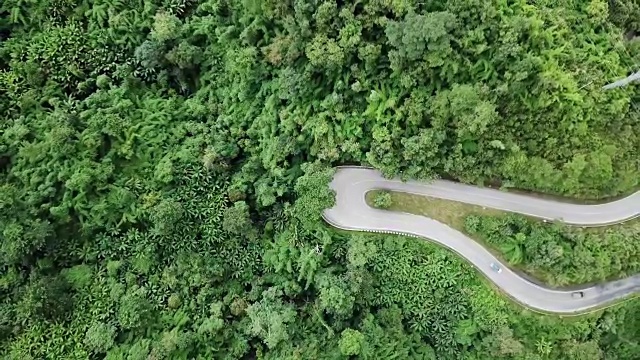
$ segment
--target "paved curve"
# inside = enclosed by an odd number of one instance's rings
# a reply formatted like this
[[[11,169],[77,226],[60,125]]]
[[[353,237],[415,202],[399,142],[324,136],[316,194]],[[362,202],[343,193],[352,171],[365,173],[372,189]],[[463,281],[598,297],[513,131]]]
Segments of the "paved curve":
[[[532,283],[511,270],[481,245],[457,230],[430,218],[409,214],[375,209],[366,204],[365,194],[372,189],[383,189],[405,192],[488,207],[513,212],[550,220],[559,219],[571,225],[594,226],[617,223],[640,216],[640,192],[620,200],[600,205],[581,205],[565,203],[440,180],[430,183],[411,181],[389,180],[382,177],[378,171],[360,167],[339,167],[330,185],[336,192],[336,206],[324,211],[323,216],[328,223],[341,229],[380,232],[398,233],[427,238],[452,250],[470,262],[489,279],[514,299],[530,308],[546,312],[565,314],[583,312],[609,303],[640,291],[640,274],[623,279],[576,290],[551,289]],[[501,263],[503,271],[498,274],[489,267],[491,262]],[[575,291],[584,291],[584,297],[575,299],[571,294]]]

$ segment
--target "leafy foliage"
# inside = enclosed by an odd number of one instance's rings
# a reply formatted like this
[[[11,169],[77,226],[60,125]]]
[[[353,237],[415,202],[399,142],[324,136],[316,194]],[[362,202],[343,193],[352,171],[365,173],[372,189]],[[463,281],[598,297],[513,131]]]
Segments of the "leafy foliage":
[[[468,267],[443,250],[408,239],[336,232],[321,223],[322,210],[333,205],[334,195],[327,186],[336,164],[362,164],[377,167],[386,174],[426,179],[445,176],[468,182],[496,184],[583,197],[600,197],[630,192],[638,183],[638,94],[633,85],[604,93],[599,87],[629,72],[638,61],[638,7],[634,1],[510,1],[376,1],[339,2],[322,0],[268,1],[191,0],[7,0],[0,3],[0,356],[9,359],[239,359],[338,359],[342,358],[383,359],[591,358],[634,359],[640,351],[640,308],[637,301],[571,321],[531,315],[509,304],[481,283]],[[637,270],[636,233],[605,232],[602,236],[563,229],[543,229],[522,220],[475,219],[473,231],[504,247],[513,263],[535,262],[555,282],[593,280]]]
[[[640,271],[640,247],[637,240],[640,235],[640,229],[635,221],[631,226],[614,227],[601,231],[571,228],[557,224],[550,226],[519,216],[511,215],[506,217],[470,216],[465,220],[465,227],[468,232],[501,249],[510,263],[516,265],[520,264],[528,271],[542,277],[545,282],[554,285],[578,284],[603,281],[612,277],[630,275]]]
[[[391,195],[388,191],[384,191],[382,192],[376,193],[375,198],[374,196],[373,202],[374,206],[381,209],[386,209],[390,208],[392,204],[392,200]]]

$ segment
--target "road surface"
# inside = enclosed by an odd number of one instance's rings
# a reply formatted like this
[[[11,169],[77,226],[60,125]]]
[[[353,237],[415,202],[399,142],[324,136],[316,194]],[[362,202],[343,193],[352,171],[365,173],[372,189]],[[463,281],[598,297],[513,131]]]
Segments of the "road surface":
[[[425,238],[449,248],[467,260],[512,298],[530,308],[545,312],[567,314],[583,312],[605,305],[640,291],[640,274],[623,279],[575,290],[550,289],[531,282],[510,269],[477,242],[458,231],[438,221],[421,216],[372,208],[366,204],[365,195],[369,190],[382,189],[404,192],[467,203],[551,220],[561,220],[568,224],[583,226],[596,226],[618,223],[640,216],[640,192],[620,200],[598,205],[582,205],[566,203],[440,180],[428,183],[384,179],[378,171],[360,167],[339,167],[330,185],[336,193],[336,206],[324,211],[323,217],[329,224],[342,229],[349,230],[396,233]],[[497,273],[489,267],[492,262],[500,265],[503,272]],[[583,291],[584,297],[575,299],[572,295],[576,291]]]

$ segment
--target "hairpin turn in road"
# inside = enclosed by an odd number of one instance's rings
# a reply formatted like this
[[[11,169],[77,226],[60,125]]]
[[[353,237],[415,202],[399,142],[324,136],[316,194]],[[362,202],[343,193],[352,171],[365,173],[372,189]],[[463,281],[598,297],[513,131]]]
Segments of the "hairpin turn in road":
[[[438,221],[422,216],[376,209],[366,204],[365,196],[368,191],[379,189],[404,192],[487,207],[549,220],[559,220],[571,225],[584,226],[599,226],[615,224],[640,216],[640,192],[616,201],[595,205],[584,205],[564,203],[557,201],[439,180],[429,183],[386,179],[376,170],[360,167],[339,167],[330,185],[336,193],[336,204],[323,212],[323,217],[330,225],[347,230],[395,233],[425,238],[449,248],[467,260],[503,291],[522,304],[533,309],[546,312],[566,314],[584,312],[640,292],[640,274],[619,280],[575,290],[550,289],[531,282],[512,271],[480,244],[458,231]],[[502,271],[495,271],[494,266],[500,267]],[[575,296],[581,291],[581,296]]]

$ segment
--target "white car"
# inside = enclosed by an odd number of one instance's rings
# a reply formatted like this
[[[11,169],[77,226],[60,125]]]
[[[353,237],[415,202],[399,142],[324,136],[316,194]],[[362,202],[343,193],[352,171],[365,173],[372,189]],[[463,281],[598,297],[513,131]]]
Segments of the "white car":
[[[490,266],[495,272],[500,273],[502,272],[502,268],[497,264],[493,262],[490,265]]]
[[[574,292],[571,294],[572,298],[577,298],[575,299],[582,298],[584,297],[584,292],[580,291],[576,291],[578,292]]]

